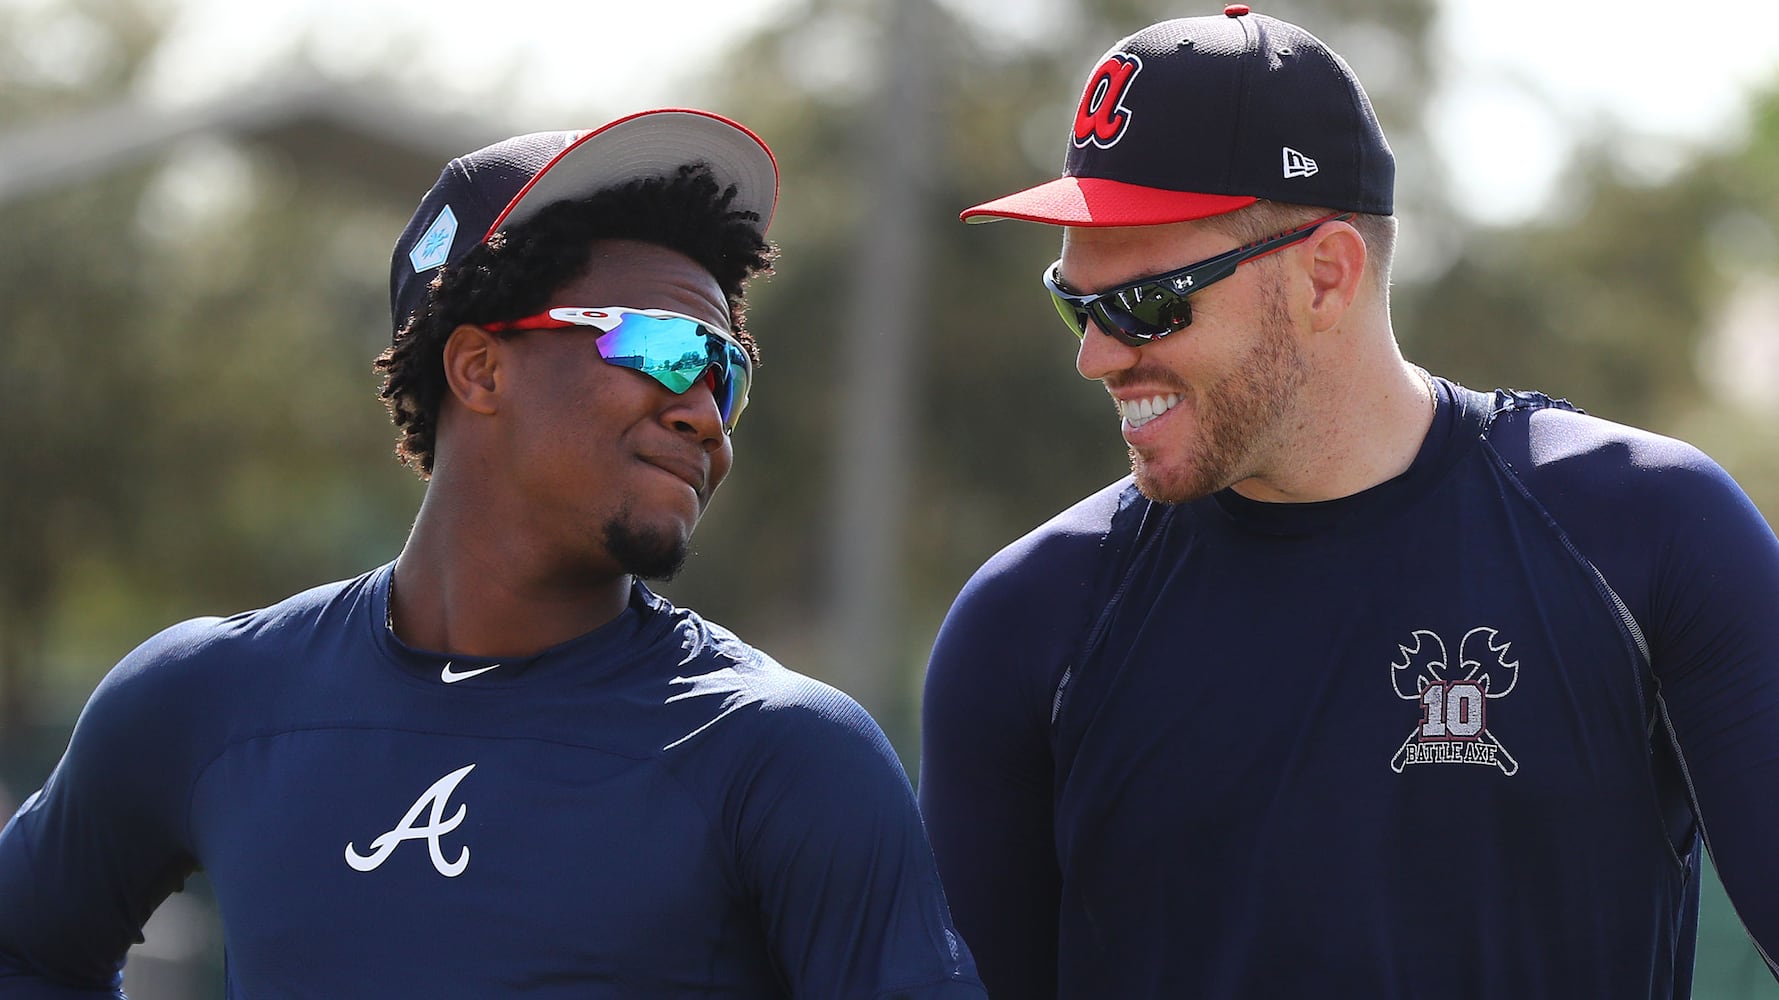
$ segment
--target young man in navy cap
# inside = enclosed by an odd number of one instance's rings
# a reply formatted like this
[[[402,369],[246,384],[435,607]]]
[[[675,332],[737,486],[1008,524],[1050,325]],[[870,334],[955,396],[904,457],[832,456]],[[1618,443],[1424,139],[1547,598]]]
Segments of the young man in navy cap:
[[[1221,15],[1159,22],[1116,44],[1091,71],[1073,124],[1063,177],[965,211],[965,219],[1013,218],[1063,227],[1061,257],[1042,277],[1065,325],[1080,338],[1078,370],[1111,393],[1133,472],[994,556],[960,594],[937,641],[926,686],[921,800],[955,912],[992,995],[1014,997],[1670,998],[1689,995],[1702,845],[1708,847],[1745,925],[1768,956],[1779,941],[1779,540],[1734,481],[1695,448],[1526,392],[1477,393],[1403,361],[1388,313],[1393,159],[1365,94],[1345,63],[1303,29],[1232,6]]]
[[[451,162],[396,245],[392,268],[393,345],[378,361],[403,458],[430,482],[413,531],[396,562],[256,612],[177,624],[127,656],[94,693],[54,774],[0,833],[0,997],[119,997],[123,955],[154,908],[194,870],[206,869],[221,904],[230,997],[983,997],[970,958],[953,929],[908,783],[879,728],[844,694],[785,669],[718,626],[651,593],[639,580],[670,577],[685,557],[694,525],[731,466],[731,432],[747,400],[756,348],[740,323],[745,283],[772,259],[764,234],[776,201],[777,166],[757,136],[708,112],[671,110],[634,115],[590,133],[543,133],[512,138]]]

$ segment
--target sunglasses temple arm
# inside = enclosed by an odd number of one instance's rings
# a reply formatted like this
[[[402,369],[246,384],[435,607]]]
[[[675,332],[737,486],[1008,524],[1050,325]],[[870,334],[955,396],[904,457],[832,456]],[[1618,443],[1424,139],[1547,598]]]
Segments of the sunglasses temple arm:
[[[500,321],[478,324],[483,329],[490,332],[514,332],[549,329],[564,329],[580,325],[546,316],[530,317],[518,320]]]
[[[1354,213],[1334,213],[1314,220],[1300,227],[1261,241],[1239,251],[1242,261],[1258,259],[1302,240],[1310,238],[1321,225],[1331,221],[1346,221],[1354,218]]]

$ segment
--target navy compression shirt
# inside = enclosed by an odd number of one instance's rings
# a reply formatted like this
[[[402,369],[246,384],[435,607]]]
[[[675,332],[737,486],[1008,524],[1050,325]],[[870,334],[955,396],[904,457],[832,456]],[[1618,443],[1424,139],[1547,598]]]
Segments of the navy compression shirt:
[[[1352,497],[1316,504],[1257,504],[1229,491],[1173,507],[1144,501],[1126,479],[1089,498],[992,558],[960,593],[935,645],[925,693],[921,799],[955,914],[993,996],[1088,998],[1678,998],[1690,995],[1701,843],[1710,850],[1739,916],[1767,956],[1779,943],[1779,539],[1733,480],[1695,448],[1521,393],[1478,394],[1438,379],[1438,414],[1418,457],[1403,475]]]
[[[726,631],[636,586],[628,610],[601,629],[524,660],[467,660],[409,649],[384,627],[390,566],[355,580],[316,589],[261,612],[188,622],[151,639],[111,672],[85,708],[61,764],[0,835],[0,998],[117,997],[121,959],[153,908],[194,869],[206,869],[220,903],[231,998],[355,997],[982,998],[969,954],[953,930],[908,782],[882,733],[857,704],[832,688],[787,670]]]

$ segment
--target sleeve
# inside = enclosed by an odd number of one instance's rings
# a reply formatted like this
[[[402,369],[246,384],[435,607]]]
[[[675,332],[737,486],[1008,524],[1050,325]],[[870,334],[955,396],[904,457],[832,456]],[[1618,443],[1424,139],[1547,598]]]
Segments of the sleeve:
[[[178,659],[187,647],[178,628],[149,641],[120,663],[99,685],[81,714],[64,755],[42,788],[27,799],[0,834],[0,999],[122,998],[122,965],[129,946],[142,940],[141,928],[158,905],[196,866],[184,842],[184,806],[190,776],[180,772],[177,707],[157,676],[164,664]]]
[[[1027,620],[1008,601],[987,567],[964,588],[943,624],[930,659],[923,695],[920,803],[960,929],[973,948],[983,980],[995,996],[1035,998],[1055,997],[1060,876],[1053,845],[1053,770],[1044,697],[1027,678],[1007,678],[1009,668],[1032,667],[1055,655],[1054,648],[1031,642],[1030,630],[1043,619]]]
[[[1776,976],[1779,971],[1779,853],[1771,848],[1779,839],[1779,663],[1779,538],[1737,484],[1716,464],[1689,448],[1681,462],[1664,469],[1653,493],[1663,506],[1661,523],[1670,525],[1656,556],[1645,623],[1661,711],[1681,760],[1705,842],[1739,917]]]
[[[1055,780],[1051,730],[1052,705],[1065,665],[1086,639],[1087,615],[1106,588],[1111,526],[1136,496],[1127,479],[1107,487],[996,555],[964,586],[943,623],[930,658],[924,689],[919,798],[954,914],[975,955],[985,986],[997,997],[1040,998],[1056,996],[1061,875],[1056,855],[1053,808]]]
[[[798,1000],[981,1000],[985,997],[970,953],[955,929],[910,785],[882,730],[856,702],[829,686],[801,677],[793,697],[771,699],[762,707],[767,749],[743,764],[731,797],[738,869],[748,890],[758,901],[770,948]]]

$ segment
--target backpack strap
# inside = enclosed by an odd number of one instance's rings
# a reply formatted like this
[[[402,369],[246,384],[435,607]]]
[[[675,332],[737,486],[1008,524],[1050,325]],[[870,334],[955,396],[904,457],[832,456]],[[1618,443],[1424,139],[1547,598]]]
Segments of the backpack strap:
[[[1053,733],[1073,683],[1098,655],[1115,614],[1140,565],[1176,512],[1174,505],[1158,503],[1144,498],[1133,482],[1125,487],[1101,544],[1102,553],[1089,605],[1099,609],[1076,652],[1067,660],[1054,690],[1050,720]]]

